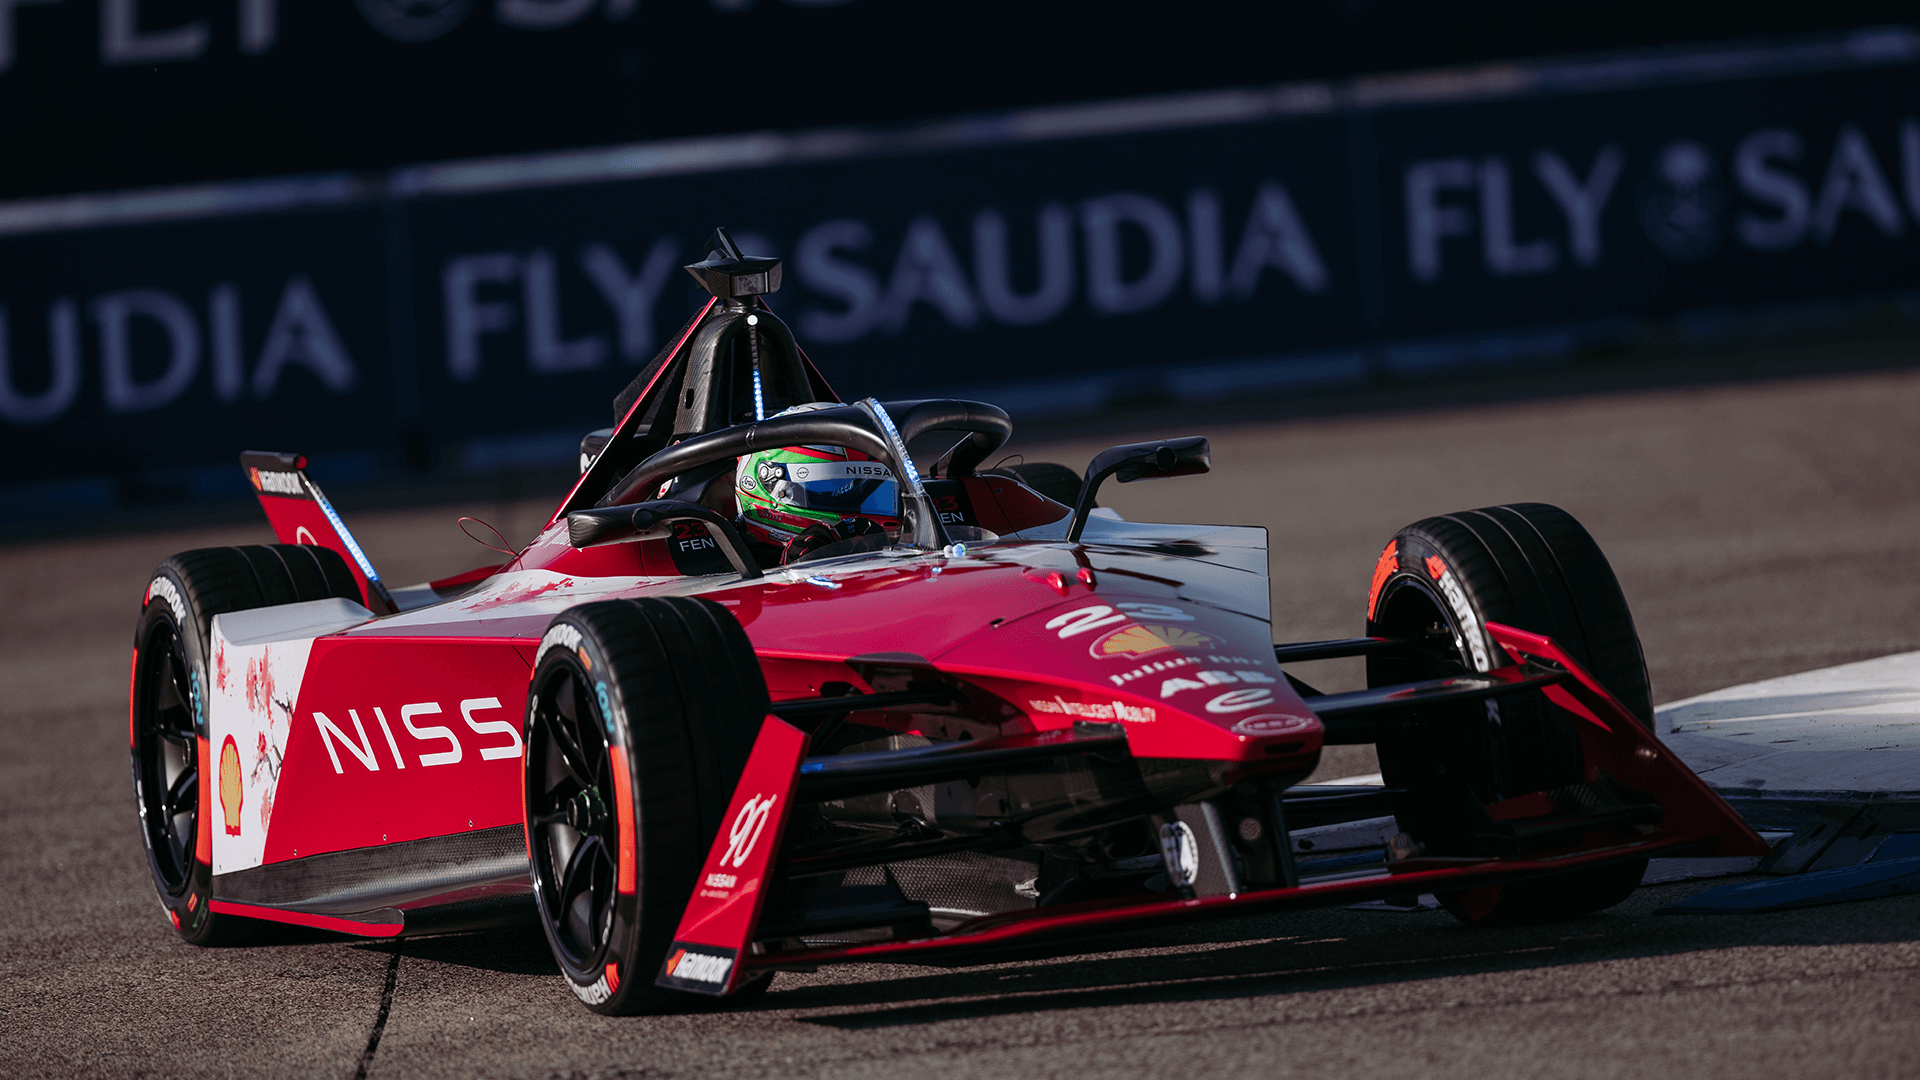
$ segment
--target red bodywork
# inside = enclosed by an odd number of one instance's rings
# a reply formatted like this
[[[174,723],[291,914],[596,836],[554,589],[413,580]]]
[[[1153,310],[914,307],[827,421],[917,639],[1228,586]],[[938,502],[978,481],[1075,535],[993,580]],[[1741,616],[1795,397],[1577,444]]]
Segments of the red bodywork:
[[[1065,509],[1002,476],[960,480],[979,526],[1011,538],[966,554],[854,559],[752,579],[677,576],[668,538],[576,550],[559,518],[506,567],[449,580],[462,593],[308,639],[298,685],[277,687],[289,725],[271,793],[272,817],[255,866],[216,865],[214,910],[377,936],[411,931],[413,915],[458,899],[525,894],[523,838],[518,871],[414,881],[404,864],[420,844],[522,836],[519,722],[536,647],[554,615],[575,603],[612,597],[695,592],[725,605],[749,634],[775,701],[816,697],[830,681],[885,693],[878,653],[958,681],[997,711],[937,715],[890,711],[861,721],[942,741],[1064,738],[1079,721],[1121,725],[1134,758],[1206,761],[1216,781],[1305,777],[1319,757],[1323,726],[1275,663],[1256,531],[1134,526],[1125,540],[1091,534],[1077,545],[1044,538]],[[1665,815],[1631,841],[1614,838],[1524,858],[1414,859],[1335,880],[1186,899],[1123,897],[987,915],[920,938],[770,952],[753,951],[809,741],[804,729],[768,716],[676,938],[740,956],[722,992],[762,969],[953,950],[1055,933],[1444,890],[1467,890],[1593,863],[1679,852],[1762,854],[1766,845],[1585,672],[1548,639],[1494,624],[1487,629],[1509,653],[1560,665],[1572,678],[1546,693],[1578,717],[1587,761],[1624,785],[1657,798]],[[260,883],[321,857],[362,868],[362,887],[300,897]],[[1488,808],[1496,820],[1549,812],[1522,799]],[[311,527],[304,515],[274,514],[280,532]],[[632,846],[633,822],[621,818],[622,849]],[[1510,681],[1523,675],[1513,666],[1489,674]],[[202,850],[219,852],[223,837],[204,837]]]
[[[1262,773],[1309,770],[1320,748],[1319,723],[1283,678],[1272,656],[1262,577],[1201,564],[1192,567],[1246,579],[1259,595],[1241,611],[1188,604],[1179,597],[1184,581],[1136,570],[1132,555],[1039,543],[988,547],[976,556],[873,560],[796,579],[777,574],[746,582],[705,579],[700,594],[724,605],[741,623],[756,647],[774,700],[809,697],[834,680],[873,690],[845,661],[866,653],[911,651],[1006,703],[994,725],[952,717],[942,738],[1067,729],[1077,720],[1128,722],[1130,748],[1137,756],[1235,761]],[[315,638],[297,694],[264,859],[269,862],[520,823],[517,736],[475,733],[474,724],[518,716],[538,641],[559,608],[592,599],[683,591],[697,579],[674,578],[667,538],[579,551],[567,545],[563,523],[550,527],[511,563],[456,599]],[[1014,532],[1013,513],[1057,519],[1064,509],[1006,478],[964,480],[984,527]],[[1257,717],[1254,734],[1234,731]]]
[[[1431,891],[1469,891],[1582,866],[1670,853],[1764,854],[1761,839],[1551,640],[1489,623],[1498,645],[1527,662],[1484,674],[1505,684],[1526,680],[1578,719],[1590,788],[1626,792],[1625,818],[1569,817],[1546,791],[1467,810],[1530,840],[1502,856],[1422,857],[1300,877],[1290,851],[1285,790],[1314,771],[1328,728],[1280,668],[1273,643],[1264,530],[1083,519],[1007,475],[971,475],[1011,430],[1004,412],[972,401],[900,402],[901,427],[878,401],[760,422],[762,380],[794,402],[833,402],[834,394],[789,336],[729,352],[727,334],[778,331],[764,304],[710,302],[634,385],[608,440],[537,537],[506,564],[390,591],[293,454],[247,453],[241,458],[280,541],[338,550],[364,603],[328,599],[223,614],[212,619],[197,854],[212,870],[213,911],[375,936],[453,929],[524,909],[531,889],[521,762],[529,685],[543,636],[560,612],[599,599],[697,595],[722,605],[745,629],[773,700],[657,979],[661,985],[726,994],[770,968],[968,948],[1047,934]],[[918,923],[877,907],[887,937],[822,944],[827,907],[808,907],[795,880],[877,868],[904,901],[886,857],[863,863],[795,838],[796,806],[836,806],[831,769],[881,769],[843,790],[864,799],[905,749],[939,751],[914,762],[1051,762],[1057,773],[961,769],[922,786],[935,811],[903,814],[903,866],[944,813],[953,852],[1026,850],[1040,868],[1101,830],[1139,826],[1136,848],[1100,847],[1098,874],[1136,881],[1082,898],[1017,878],[987,908],[918,906]],[[863,408],[874,423],[848,435],[890,453],[902,493],[901,536],[886,550],[758,571],[697,518],[752,440],[837,428]],[[1113,448],[1101,477],[1183,476],[1206,468],[1204,439]],[[616,747],[619,894],[635,895],[640,856],[628,778],[644,767]],[[945,477],[922,484],[906,451],[913,431],[971,431],[943,460]],[[699,413],[700,387],[732,387],[735,354],[754,357],[746,414]],[[893,696],[812,727],[776,715],[828,715],[850,693]],[[810,745],[851,715],[865,741]],[[215,792],[209,746],[223,747]],[[917,533],[906,541],[909,497]]]

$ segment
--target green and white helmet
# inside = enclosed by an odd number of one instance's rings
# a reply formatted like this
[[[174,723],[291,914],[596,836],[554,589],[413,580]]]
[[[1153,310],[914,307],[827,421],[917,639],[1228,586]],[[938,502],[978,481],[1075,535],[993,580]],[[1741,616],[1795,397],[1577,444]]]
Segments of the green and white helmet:
[[[741,531],[748,540],[783,548],[808,527],[833,524],[847,518],[865,519],[891,531],[898,526],[898,490],[891,468],[860,451],[835,446],[807,445],[760,451],[740,457],[736,467],[736,491],[741,512]],[[815,402],[787,408],[779,416],[835,407],[835,403]]]

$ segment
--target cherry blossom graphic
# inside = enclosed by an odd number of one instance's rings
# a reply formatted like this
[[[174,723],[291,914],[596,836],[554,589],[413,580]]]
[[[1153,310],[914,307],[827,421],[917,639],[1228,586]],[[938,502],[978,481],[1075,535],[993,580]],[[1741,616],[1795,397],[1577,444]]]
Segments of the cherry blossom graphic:
[[[572,588],[576,582],[569,576],[559,581],[536,585],[530,582],[517,583],[504,588],[497,594],[477,600],[465,606],[468,612],[479,612],[528,601],[553,592]]]
[[[266,715],[275,690],[270,664],[270,656],[265,653],[257,659],[249,659],[246,676],[245,699],[249,709],[257,715]]]

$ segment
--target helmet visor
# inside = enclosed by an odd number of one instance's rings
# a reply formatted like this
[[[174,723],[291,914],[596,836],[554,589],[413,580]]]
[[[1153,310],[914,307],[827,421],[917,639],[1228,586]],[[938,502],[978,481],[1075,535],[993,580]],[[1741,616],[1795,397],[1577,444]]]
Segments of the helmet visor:
[[[886,465],[871,461],[823,461],[784,463],[785,485],[777,489],[777,497],[797,508],[838,513],[846,516],[895,517],[898,513],[897,487],[893,475]]]

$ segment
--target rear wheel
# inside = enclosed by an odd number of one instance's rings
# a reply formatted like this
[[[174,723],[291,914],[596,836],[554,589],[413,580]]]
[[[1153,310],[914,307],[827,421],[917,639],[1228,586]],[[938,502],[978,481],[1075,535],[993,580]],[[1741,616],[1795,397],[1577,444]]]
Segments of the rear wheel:
[[[1550,636],[1644,723],[1652,725],[1650,689],[1640,642],[1617,580],[1599,547],[1571,515],[1547,504],[1516,504],[1430,518],[1401,529],[1379,558],[1369,599],[1368,633],[1388,637],[1430,636],[1435,645],[1419,653],[1369,657],[1368,685],[1377,686],[1491,669],[1512,662],[1484,629],[1490,620]],[[1588,779],[1574,719],[1536,692],[1429,711],[1376,745],[1385,783],[1406,790],[1421,808],[1419,840],[1434,854],[1466,853],[1464,799],[1485,805],[1532,792],[1581,783]],[[1639,860],[1439,898],[1456,916],[1472,924],[1565,918],[1616,904],[1636,887],[1646,864]]]
[[[359,591],[339,554],[327,549],[290,545],[259,545],[192,550],[173,556],[159,566],[149,586],[137,626],[129,708],[131,763],[144,844],[155,888],[164,909],[183,938],[195,944],[218,944],[249,928],[251,921],[210,913],[212,785],[208,749],[209,652],[212,621],[217,614],[277,604],[338,597],[359,600]]]
[[[524,785],[533,885],[544,932],[569,988],[596,1013],[625,1014],[661,1008],[689,997],[653,985],[769,704],[764,679],[744,631],[723,606],[697,598],[650,598],[584,604],[557,617],[541,641],[527,710]],[[764,981],[736,992],[735,999],[764,988]]]

